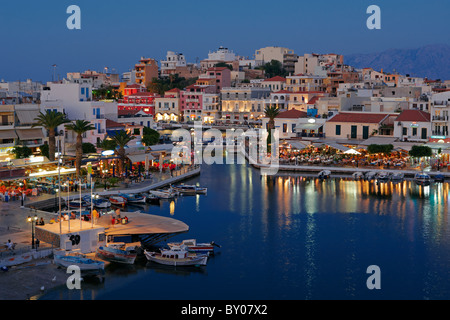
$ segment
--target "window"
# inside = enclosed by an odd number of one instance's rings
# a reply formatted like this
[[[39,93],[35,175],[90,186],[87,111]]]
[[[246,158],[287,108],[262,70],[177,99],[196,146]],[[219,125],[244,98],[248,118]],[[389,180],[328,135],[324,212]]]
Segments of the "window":
[[[341,135],[341,125],[336,125],[336,133],[334,134],[338,135]]]
[[[295,123],[291,125],[293,126],[291,127],[293,134],[295,132],[296,124]]]
[[[407,128],[403,128],[403,130],[402,135],[407,136],[408,134],[408,129]]]
[[[283,123],[283,133],[286,133],[287,131],[287,124],[285,123]]]
[[[415,128],[412,128],[412,134],[413,136],[417,136],[417,128],[413,127]]]

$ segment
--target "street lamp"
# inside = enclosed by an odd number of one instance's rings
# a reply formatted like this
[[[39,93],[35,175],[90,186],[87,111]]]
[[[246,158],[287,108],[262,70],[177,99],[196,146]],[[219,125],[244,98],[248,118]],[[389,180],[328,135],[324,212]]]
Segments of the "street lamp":
[[[35,249],[35,225],[38,219],[37,215],[36,215],[33,217],[28,216],[27,221],[31,223],[32,229],[32,249]]]
[[[18,184],[20,185],[21,191],[21,208],[24,208],[24,196],[23,187],[23,183]]]
[[[104,178],[104,188],[105,192],[107,188],[107,184],[106,175],[108,171],[109,170],[105,169],[103,170]]]

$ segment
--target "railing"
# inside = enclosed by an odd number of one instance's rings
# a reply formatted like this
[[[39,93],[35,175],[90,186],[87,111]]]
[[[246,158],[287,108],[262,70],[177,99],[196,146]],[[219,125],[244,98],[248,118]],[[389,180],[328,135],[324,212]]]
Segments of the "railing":
[[[447,116],[433,116],[432,119],[434,121],[448,121],[449,119],[449,117]]]
[[[432,135],[437,136],[446,136],[448,135],[448,131],[432,131]]]

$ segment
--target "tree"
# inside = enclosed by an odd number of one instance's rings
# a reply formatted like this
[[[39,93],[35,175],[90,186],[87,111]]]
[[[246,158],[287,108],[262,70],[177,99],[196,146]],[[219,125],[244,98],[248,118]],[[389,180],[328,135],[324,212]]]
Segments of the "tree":
[[[270,105],[265,107],[265,117],[269,118],[267,129],[268,131],[268,136],[267,145],[268,153],[271,153],[271,133],[274,128],[275,130],[275,118],[279,115],[280,111],[280,109],[275,105]]]
[[[105,151],[106,150],[115,150],[117,146],[117,143],[112,139],[108,137],[104,137],[106,138],[98,143],[97,142],[97,147],[100,148]]]
[[[97,150],[95,146],[91,143],[82,143],[82,150],[83,154],[93,153],[97,153]]]
[[[94,130],[96,128],[89,121],[83,120],[77,120],[73,123],[69,124],[65,126],[67,129],[72,131],[76,133],[77,134],[76,145],[76,172],[77,176],[81,176],[81,164],[83,152],[82,146],[83,144],[82,139],[82,135],[88,131]]]
[[[284,77],[288,75],[287,71],[284,69],[281,62],[277,60],[271,60],[271,62],[267,63],[261,67],[265,72],[266,77],[271,78],[276,76],[280,76]]]
[[[50,162],[55,160],[55,152],[56,138],[55,140],[56,132],[57,127],[63,124],[70,122],[66,117],[66,115],[58,111],[52,110],[48,110],[44,113],[40,112],[36,119],[34,125],[33,123],[32,127],[42,126],[48,131],[49,147],[49,158]]]
[[[144,145],[149,146],[153,145],[158,144],[160,139],[160,135],[157,131],[147,127],[144,127],[143,134],[142,143],[144,143]]]
[[[231,70],[231,71],[233,70],[233,66],[224,62],[220,62],[216,64],[215,63],[214,67],[225,67]]]
[[[46,157],[49,158],[49,146],[48,144],[44,144],[39,147],[40,151],[40,153],[41,155]]]
[[[430,147],[426,146],[412,146],[411,150],[409,151],[409,155],[412,157],[418,158],[423,157],[431,157],[432,155],[432,150]]]
[[[386,145],[381,145],[373,144],[368,146],[367,150],[369,154],[379,154],[379,153],[388,155],[392,152],[393,148],[394,148],[392,144]]]
[[[124,172],[124,167],[126,159],[125,151],[125,147],[128,143],[134,139],[136,137],[127,132],[123,130],[121,131],[120,131],[115,135],[112,138],[119,147],[118,151],[117,151],[119,158],[119,167],[120,173]]]
[[[160,78],[153,78],[152,81],[147,88],[148,92],[156,93],[162,95],[164,95],[165,92],[175,88],[177,88],[181,90],[185,88],[190,85],[194,84],[198,78],[191,78],[187,79],[183,77],[181,77],[177,74],[172,74],[167,77],[159,79]]]
[[[28,158],[31,154],[32,156],[32,151],[29,147],[25,146],[15,146],[12,151],[13,154],[15,154],[15,159],[17,159]]]

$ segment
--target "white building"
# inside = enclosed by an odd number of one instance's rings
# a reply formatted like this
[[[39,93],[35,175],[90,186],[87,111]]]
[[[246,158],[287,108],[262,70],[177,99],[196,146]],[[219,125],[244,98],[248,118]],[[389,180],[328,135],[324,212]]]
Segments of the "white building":
[[[171,51],[167,51],[166,58],[166,60],[161,61],[161,76],[166,76],[171,73],[175,72],[176,68],[179,67],[185,67],[187,66],[185,57],[182,53],[178,53]]]

